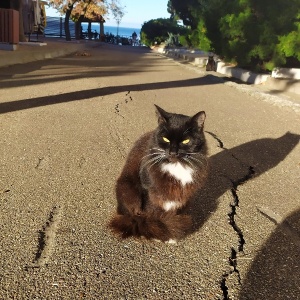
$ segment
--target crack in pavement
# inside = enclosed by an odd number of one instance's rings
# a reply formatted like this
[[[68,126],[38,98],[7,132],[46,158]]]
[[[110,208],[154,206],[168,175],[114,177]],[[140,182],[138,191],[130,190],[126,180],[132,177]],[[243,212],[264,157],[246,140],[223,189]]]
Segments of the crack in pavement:
[[[213,133],[208,131],[204,131],[209,134],[216,140],[217,140],[218,144],[219,142],[219,147],[222,149],[226,149],[226,150],[228,149],[224,148],[224,145],[222,141],[220,141],[222,140],[218,138],[217,135],[216,135]]]
[[[236,219],[237,213],[236,209],[239,207],[240,199],[238,195],[238,187],[246,182],[254,176],[255,172],[253,166],[249,166],[247,174],[235,181],[231,180],[232,185],[231,192],[233,200],[233,203],[230,204],[230,211],[228,214],[228,221],[233,230],[235,231],[238,237],[237,250],[233,246],[231,249],[231,253],[228,259],[228,262],[230,267],[230,271],[222,275],[222,279],[221,286],[223,292],[224,300],[229,300],[231,299],[228,294],[228,288],[226,285],[227,278],[233,274],[237,275],[239,285],[241,285],[241,281],[240,274],[238,267],[238,263],[237,254],[244,254],[244,246],[246,242],[243,233],[242,229],[237,225]],[[237,161],[243,165],[234,155],[232,155]]]
[[[108,125],[110,129],[109,132],[110,136],[115,143],[120,154],[122,158],[126,158],[126,155],[127,151],[123,141],[126,139],[117,129],[117,127],[112,124],[113,125]],[[124,120],[126,119],[124,115],[120,113],[125,110],[121,109],[123,105],[123,109],[129,102],[129,101],[133,101],[133,97],[131,95],[131,91],[127,91],[125,94],[125,98],[123,103],[123,101],[121,101],[115,105],[114,109],[114,113],[118,116],[122,117]],[[127,140],[129,140],[128,137]]]
[[[109,125],[110,130],[109,131],[110,136],[111,138],[114,142],[116,146],[118,151],[120,154],[122,158],[126,158],[126,151],[127,153],[125,146],[124,148],[124,143],[122,142],[123,138],[118,131],[115,125]]]
[[[115,112],[116,115],[117,113],[117,115],[122,117],[124,119],[126,118],[119,112],[121,112],[120,109],[120,105],[122,105],[122,103],[117,103],[114,108]],[[126,104],[130,101],[133,101],[133,99],[131,95],[129,94],[131,93],[129,90],[127,93],[126,91],[124,103]]]
[[[247,181],[252,178],[255,173],[254,168],[251,166],[248,167],[248,172],[246,175],[239,179],[235,181],[231,180],[232,186],[231,191],[233,199],[233,204],[230,204],[231,210],[228,214],[229,219],[229,223],[237,234],[239,239],[238,250],[238,252],[243,252],[245,241],[242,230],[239,227],[236,223],[235,218],[236,214],[236,208],[239,207],[239,202],[240,202],[238,194],[238,186],[241,185]],[[233,156],[236,159],[240,162],[237,158]]]
[[[230,255],[228,258],[228,262],[230,269],[222,274],[222,278],[220,283],[220,287],[222,291],[223,295],[223,300],[230,300],[229,289],[227,283],[228,278],[233,274],[237,275],[238,284],[241,285],[241,280],[240,273],[238,267],[238,254],[243,254],[244,246],[246,242],[242,230],[238,225],[236,221],[237,211],[238,206],[239,208],[240,199],[238,193],[238,187],[246,182],[254,176],[255,172],[254,168],[251,166],[247,166],[242,162],[232,153],[228,149],[224,147],[224,143],[218,136],[211,132],[205,131],[209,134],[218,142],[220,148],[229,152],[232,157],[243,167],[247,169],[247,173],[242,177],[235,180],[229,179],[231,183],[232,187],[230,189],[233,201],[230,205],[230,212],[227,214],[228,218],[228,222],[238,237],[238,242],[236,247],[231,247]]]
[[[119,103],[118,102],[115,106],[115,112],[119,117],[120,115],[123,119],[126,118],[122,115],[120,113]]]
[[[228,257],[228,262],[230,266],[230,271],[223,273],[221,283],[220,285],[223,293],[223,299],[230,300],[230,298],[228,292],[229,289],[228,288],[226,282],[229,276],[230,276],[235,273],[235,275],[236,273],[238,278],[238,282],[241,286],[241,280],[240,273],[237,267],[237,253],[236,251],[232,246],[231,250],[231,254],[229,258]]]
[[[39,239],[38,248],[33,264],[27,266],[26,268],[38,268],[47,265],[55,247],[55,240],[56,234],[58,227],[58,225],[61,219],[62,211],[62,206],[54,206],[50,214],[49,218],[43,228],[39,233]]]
[[[129,100],[126,98],[125,97],[125,103],[128,103],[130,99],[130,101],[133,101],[133,99],[131,95],[130,96],[130,91],[128,91],[125,95],[127,98],[128,95],[129,97],[128,96]]]
[[[293,243],[295,243],[299,248],[300,246],[300,236],[296,230],[291,226],[289,222],[271,210],[271,209],[263,207],[257,207],[258,212],[262,214],[265,217],[276,225],[278,226],[279,225],[282,231],[288,236],[292,239]]]

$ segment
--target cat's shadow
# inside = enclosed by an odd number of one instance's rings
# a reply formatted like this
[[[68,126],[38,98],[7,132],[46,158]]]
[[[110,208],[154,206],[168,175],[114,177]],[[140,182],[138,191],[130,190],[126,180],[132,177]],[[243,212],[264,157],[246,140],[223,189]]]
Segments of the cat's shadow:
[[[218,204],[218,200],[226,191],[230,191],[238,185],[259,176],[270,169],[271,169],[283,161],[299,142],[300,135],[288,132],[277,139],[266,138],[255,140],[230,149],[223,148],[222,151],[210,157],[209,160],[210,170],[206,185],[200,190],[196,194],[191,204],[187,207],[185,212],[191,215],[194,223],[193,232],[197,231],[208,219],[211,214],[216,211]]]

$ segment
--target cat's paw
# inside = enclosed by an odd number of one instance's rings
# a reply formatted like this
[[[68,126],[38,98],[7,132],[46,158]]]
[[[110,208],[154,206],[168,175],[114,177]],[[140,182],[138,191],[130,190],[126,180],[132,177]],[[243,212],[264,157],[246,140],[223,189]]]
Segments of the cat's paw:
[[[160,243],[171,244],[177,244],[177,240],[173,239],[170,239],[166,241],[163,241],[159,239],[151,239],[152,241]]]
[[[161,243],[162,241],[162,240],[154,238],[150,240],[157,243]]]
[[[168,239],[170,240],[164,242],[167,244],[177,244],[177,240],[173,239]]]

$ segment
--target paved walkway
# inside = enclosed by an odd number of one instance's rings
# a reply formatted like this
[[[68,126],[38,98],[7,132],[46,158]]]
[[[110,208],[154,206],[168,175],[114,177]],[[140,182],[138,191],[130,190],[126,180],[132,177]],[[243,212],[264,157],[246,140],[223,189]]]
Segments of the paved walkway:
[[[247,86],[242,91],[237,83],[227,82],[213,73],[207,73],[200,68],[164,57],[146,49],[135,47],[122,47],[105,44],[92,45],[86,49],[90,56],[77,56],[73,55],[0,68],[0,150],[0,299],[40,299],[47,300],[90,299],[211,300],[223,299],[256,300],[261,299],[298,300],[300,296],[299,222],[300,218],[299,197],[299,159],[299,113],[291,106],[278,107],[275,101],[265,101],[260,92],[254,95],[252,86]],[[116,209],[115,183],[132,143],[142,134],[157,127],[154,103],[171,112],[191,115],[205,109],[207,116],[205,127],[210,154],[210,173],[206,187],[200,190],[190,211],[195,222],[195,232],[175,245],[131,239],[121,241],[108,230],[107,225]]]
[[[222,65],[218,68],[218,72],[208,72],[208,73],[225,80],[230,85],[246,93],[261,97],[266,101],[277,103],[278,106],[287,106],[292,107],[296,111],[300,111],[300,80],[280,79],[270,78],[266,81],[259,84],[245,84],[241,81],[237,85],[235,81],[250,77],[255,81],[260,82],[261,78],[259,74],[247,74],[250,72],[240,69],[233,71]],[[19,45],[17,50],[13,51],[0,50],[0,67],[7,67],[18,64],[23,64],[35,61],[55,58],[71,54],[83,56],[88,54],[87,49],[100,46],[105,44],[98,42],[86,40],[77,41],[73,40],[68,42],[60,38],[44,38],[41,43],[31,42],[33,43],[24,43]],[[205,52],[197,51],[187,51],[163,50],[160,48],[155,48],[153,51],[173,59],[184,64],[188,63],[189,66],[194,66],[202,74],[206,74],[204,66],[207,56]]]
[[[31,42],[18,45],[18,49],[15,51],[10,51],[0,50],[0,67],[40,60],[53,58],[66,55],[80,50],[84,50],[88,44],[89,48],[92,44],[96,44],[100,42],[82,40],[78,41],[73,40],[68,42],[63,39],[57,38],[44,38],[42,42],[40,43]],[[285,94],[296,99],[300,102],[300,80],[286,79],[278,79],[272,78],[264,79],[265,75],[256,74],[242,69],[229,67],[220,62],[218,65],[218,73],[226,76],[235,78],[250,83],[262,83],[258,85],[264,90],[276,94]],[[169,57],[186,61],[196,66],[201,67],[206,63],[207,53],[199,51],[169,50],[163,50],[159,48],[155,49]]]

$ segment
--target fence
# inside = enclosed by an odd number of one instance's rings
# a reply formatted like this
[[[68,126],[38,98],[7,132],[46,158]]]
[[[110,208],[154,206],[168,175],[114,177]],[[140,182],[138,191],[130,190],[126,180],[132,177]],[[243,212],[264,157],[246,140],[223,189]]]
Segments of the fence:
[[[47,23],[44,31],[44,35],[48,37],[65,37],[65,33],[64,26],[65,18],[61,17],[47,17]],[[105,42],[110,43],[117,44],[121,43],[123,45],[135,45],[135,46],[139,45],[139,41],[133,42],[130,35],[119,35],[117,38],[115,35],[106,33],[105,36]],[[90,37],[87,32],[82,32],[81,34],[81,38],[84,39],[96,39],[94,38],[100,39],[99,34],[95,35],[95,33],[91,32]],[[70,34],[72,39],[75,38],[75,24],[70,18],[69,23]],[[87,27],[87,23],[83,23],[85,27],[86,25]]]
[[[45,36],[60,37],[65,37],[64,23],[65,19],[62,17],[47,17],[47,24],[45,28],[44,33]],[[69,20],[69,26],[71,37],[72,38],[76,37],[75,36],[75,23],[71,20]]]

